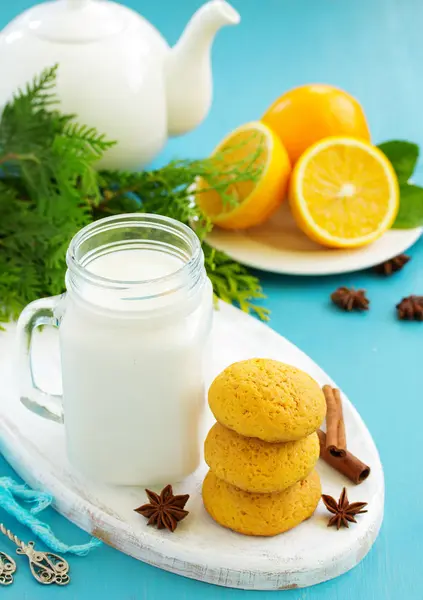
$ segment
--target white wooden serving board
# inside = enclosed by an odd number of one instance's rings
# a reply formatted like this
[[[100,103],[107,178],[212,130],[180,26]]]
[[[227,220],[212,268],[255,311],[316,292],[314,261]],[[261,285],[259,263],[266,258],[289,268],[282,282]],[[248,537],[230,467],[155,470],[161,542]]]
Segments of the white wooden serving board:
[[[76,524],[114,547],[143,561],[172,572],[202,581],[229,587],[260,590],[275,590],[309,586],[336,577],[354,567],[369,551],[376,538],[382,522],[384,501],[384,477],[378,453],[368,430],[352,404],[344,397],[344,409],[350,450],[371,466],[372,472],[368,480],[359,486],[354,485],[320,461],[318,466],[324,492],[337,497],[345,484],[351,501],[368,501],[369,512],[360,516],[356,525],[339,531],[327,527],[328,514],[321,502],[313,517],[293,530],[272,538],[256,538],[240,535],[220,527],[207,514],[202,503],[200,489],[206,469],[205,465],[185,481],[174,486],[176,493],[189,493],[191,497],[187,506],[190,513],[173,534],[146,526],[146,520],[132,510],[147,501],[143,489],[105,486],[88,481],[72,470],[65,457],[63,426],[45,420],[29,412],[19,403],[13,380],[14,325],[5,333],[0,333],[0,449],[8,461],[30,486],[48,491],[54,495],[57,510]],[[334,383],[314,362],[288,341],[263,324],[232,307],[223,304],[215,314],[213,333],[213,357],[207,377],[207,384],[225,367],[234,361],[252,357],[270,357],[295,365],[311,374],[321,384]],[[52,391],[60,391],[60,374],[56,331],[46,330],[35,339],[36,365],[38,382]],[[214,422],[210,414],[208,427]]]

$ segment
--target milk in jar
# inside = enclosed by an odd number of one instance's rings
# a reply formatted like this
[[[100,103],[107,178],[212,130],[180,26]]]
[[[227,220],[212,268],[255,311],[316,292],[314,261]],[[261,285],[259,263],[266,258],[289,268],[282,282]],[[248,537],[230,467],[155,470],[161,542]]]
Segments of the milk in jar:
[[[200,426],[205,405],[203,371],[212,314],[212,288],[205,272],[203,255],[198,238],[190,228],[168,218],[138,214],[108,218],[87,227],[74,238],[68,252],[67,293],[56,309],[59,326],[63,387],[64,420],[68,453],[72,465],[93,479],[108,483],[130,485],[153,485],[179,481],[194,471],[199,465],[201,440]]]

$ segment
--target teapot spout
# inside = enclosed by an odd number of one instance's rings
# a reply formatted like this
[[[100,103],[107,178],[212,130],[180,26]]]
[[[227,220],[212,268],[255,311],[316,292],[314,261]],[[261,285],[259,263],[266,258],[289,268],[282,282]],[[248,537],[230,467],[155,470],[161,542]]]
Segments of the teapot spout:
[[[237,11],[224,0],[210,0],[194,14],[176,45],[172,48],[166,60],[165,68],[168,120],[168,133],[172,136],[180,135],[191,130],[201,123],[207,114],[211,105],[212,99],[211,48],[216,32],[224,25],[234,25],[240,23],[240,17]]]

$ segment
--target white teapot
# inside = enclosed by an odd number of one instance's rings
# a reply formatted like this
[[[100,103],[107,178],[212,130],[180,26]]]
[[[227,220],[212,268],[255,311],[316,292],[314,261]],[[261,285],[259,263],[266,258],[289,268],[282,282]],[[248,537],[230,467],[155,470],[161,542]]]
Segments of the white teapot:
[[[77,115],[78,122],[94,127],[118,144],[106,153],[100,164],[102,168],[133,169],[150,162],[164,145],[168,136],[180,135],[196,127],[208,113],[212,98],[210,51],[215,34],[223,25],[239,23],[239,13],[224,0],[211,0],[195,13],[176,45],[171,49],[159,32],[147,21],[133,10],[108,0],[54,0],[37,5],[23,13],[6,26],[0,34],[0,107],[9,100],[16,89],[25,85],[45,68],[58,63],[57,91],[62,111]]]

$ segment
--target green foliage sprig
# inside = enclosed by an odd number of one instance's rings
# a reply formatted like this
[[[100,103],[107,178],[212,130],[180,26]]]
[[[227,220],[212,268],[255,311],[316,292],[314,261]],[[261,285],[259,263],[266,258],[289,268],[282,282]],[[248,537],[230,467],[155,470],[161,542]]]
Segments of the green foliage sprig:
[[[419,154],[419,148],[417,144],[411,142],[399,140],[395,140],[381,143],[379,147],[384,153],[390,161],[394,169],[398,179],[400,194],[400,204],[399,211],[393,226],[394,229],[407,229],[423,226],[423,187],[414,184],[410,181],[417,165]]]
[[[94,164],[112,144],[94,129],[76,124],[74,115],[64,115],[58,109],[55,87],[57,66],[46,70],[23,90],[18,91],[4,109],[0,123],[0,323],[16,317],[25,305],[36,298],[62,293],[64,287],[65,253],[71,238],[80,228],[101,217],[126,212],[149,212],[168,216],[193,226],[203,243],[207,271],[212,281],[216,297],[238,304],[244,311],[256,313],[262,319],[268,319],[268,311],[254,303],[263,296],[259,281],[243,267],[222,253],[213,250],[203,241],[211,226],[194,202],[192,186],[199,175],[212,187],[225,194],[228,184],[256,177],[255,169],[237,165],[223,177],[218,159],[174,161],[160,169],[137,172],[97,171]]]

